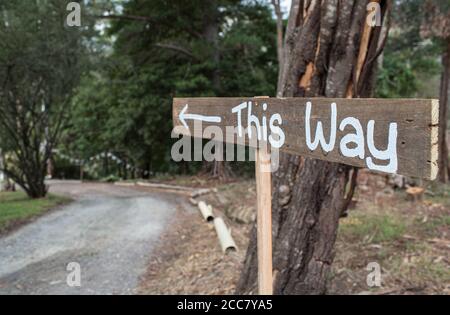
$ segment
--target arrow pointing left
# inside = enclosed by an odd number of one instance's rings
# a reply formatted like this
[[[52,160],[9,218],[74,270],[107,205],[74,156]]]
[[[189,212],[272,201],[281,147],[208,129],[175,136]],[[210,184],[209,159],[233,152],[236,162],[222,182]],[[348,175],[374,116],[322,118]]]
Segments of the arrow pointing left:
[[[189,130],[189,128],[186,122],[186,120],[196,120],[205,122],[216,123],[221,123],[222,119],[221,117],[217,116],[206,116],[194,114],[185,114],[188,109],[188,104],[186,104],[186,105],[180,113],[179,115],[179,119],[184,126],[185,128]]]

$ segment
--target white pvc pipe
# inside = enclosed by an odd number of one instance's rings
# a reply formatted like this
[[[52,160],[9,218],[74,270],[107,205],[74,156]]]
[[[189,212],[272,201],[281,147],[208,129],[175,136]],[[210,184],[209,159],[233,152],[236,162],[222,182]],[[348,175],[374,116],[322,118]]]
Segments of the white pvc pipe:
[[[214,219],[214,224],[223,252],[226,253],[229,251],[236,251],[237,247],[232,237],[230,232],[222,218],[219,217]]]
[[[210,222],[214,220],[214,216],[212,211],[212,207],[207,205],[206,204],[205,202],[201,201],[198,204],[199,209],[205,221]]]

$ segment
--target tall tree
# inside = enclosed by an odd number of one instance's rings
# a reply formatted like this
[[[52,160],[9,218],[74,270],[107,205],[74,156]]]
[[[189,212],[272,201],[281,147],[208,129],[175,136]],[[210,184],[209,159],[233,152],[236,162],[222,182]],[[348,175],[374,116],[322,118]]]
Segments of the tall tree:
[[[3,166],[5,162],[3,161],[5,160],[2,149],[0,147],[0,192],[4,190],[5,190],[5,186],[7,179],[5,176],[5,175],[1,170],[5,167]]]
[[[440,144],[439,163],[439,178],[441,182],[446,183],[450,180],[449,153],[447,142],[447,131],[448,113],[449,99],[450,77],[450,4],[448,1],[428,0],[424,3],[425,18],[422,27],[422,34],[426,37],[436,38],[441,41],[442,49],[442,69],[440,93],[440,123],[439,140]]]
[[[415,97],[419,98],[428,97],[433,97],[433,89],[430,89],[429,81],[439,74],[441,68],[437,60],[440,53],[440,48],[438,44],[435,40],[426,40],[421,34],[424,13],[423,6],[423,0],[398,0],[393,2],[392,28],[396,31],[391,33],[390,38],[380,60],[380,70],[378,73],[376,92],[377,97],[396,98],[400,98]]]
[[[14,191],[15,187],[14,183],[10,180],[9,176],[3,171],[7,166],[8,161],[7,156],[7,152],[10,152],[12,148],[12,141],[9,140],[8,134],[0,124],[0,187],[0,191]]]
[[[73,89],[77,84],[81,68],[81,57],[84,52],[81,42],[81,32],[83,28],[69,28],[64,25],[67,15],[66,4],[56,0],[37,1],[20,0],[16,1],[3,1],[0,5],[0,82],[0,127],[8,141],[13,163],[4,164],[3,171],[33,198],[45,197],[47,190],[44,181],[48,161],[57,142],[67,114],[67,109]]]
[[[154,172],[176,171],[188,165],[171,162],[170,151],[172,143],[171,135],[172,123],[167,117],[171,117],[172,97],[177,96],[229,96],[244,95],[248,96],[274,94],[277,74],[275,37],[271,30],[274,25],[270,8],[262,2],[229,0],[204,1],[180,0],[166,1],[154,0],[138,1],[127,1],[120,13],[91,14],[111,23],[105,36],[116,38],[111,50],[99,67],[84,79],[75,99],[75,112],[71,127],[67,134],[68,138],[77,141],[66,141],[72,145],[71,152],[83,151],[85,156],[93,155],[90,149],[103,149],[105,144],[113,152],[121,152],[141,168],[151,165]],[[217,177],[224,170],[223,163],[212,164],[215,168]],[[195,171],[203,165],[189,163],[190,170]]]
[[[273,177],[273,191],[274,281],[274,294],[322,294],[326,292],[326,281],[334,256],[333,250],[338,228],[338,222],[352,198],[356,180],[356,170],[348,166],[282,154],[279,169]],[[354,0],[339,1],[335,0],[293,0],[285,38],[285,60],[281,91],[281,95],[287,97],[308,97],[321,96],[333,98],[344,97],[368,97],[372,95],[374,72],[377,58],[382,51],[385,41],[381,36],[383,27],[372,27],[366,22],[368,1]],[[244,267],[238,288],[239,293],[255,292],[257,275],[256,229],[254,227]],[[386,26],[388,19],[389,1],[379,0],[381,22]]]
[[[281,88],[283,73],[284,69],[282,68],[284,65],[284,22],[283,13],[281,7],[281,0],[271,0],[274,10],[276,17],[277,40],[277,54],[279,69],[278,76],[277,91],[280,92]]]

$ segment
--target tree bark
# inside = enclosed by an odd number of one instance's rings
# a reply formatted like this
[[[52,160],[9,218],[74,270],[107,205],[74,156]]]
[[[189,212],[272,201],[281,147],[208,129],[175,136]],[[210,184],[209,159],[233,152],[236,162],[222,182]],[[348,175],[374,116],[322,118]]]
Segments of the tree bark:
[[[284,39],[283,41],[284,36],[283,15],[281,8],[280,0],[272,0],[272,5],[273,5],[276,17],[277,39],[277,53],[279,69],[277,89],[278,92],[281,92],[281,88],[282,80],[284,69],[283,70],[284,64]]]
[[[210,58],[212,66],[211,72],[212,86],[215,96],[221,96],[221,85],[220,64],[221,56],[219,44],[219,6],[217,0],[210,0],[205,2],[205,20],[204,37],[209,45],[210,53],[209,59]],[[229,165],[224,161],[216,161],[212,162],[204,162],[204,170],[213,178],[217,178],[220,180],[227,180],[231,173]]]
[[[2,170],[4,167],[4,158],[2,149],[0,147],[0,192],[6,189],[6,183],[7,179],[5,176],[5,175]]]
[[[273,177],[273,186],[274,288],[274,294],[326,294],[326,281],[334,256],[334,245],[337,233],[339,220],[345,211],[352,197],[356,181],[356,170],[348,166],[284,154],[280,155],[280,167]],[[281,95],[287,97],[306,97],[323,96],[332,98],[345,97],[370,97],[377,57],[383,49],[379,45],[383,27],[370,27],[366,22],[366,7],[369,1],[353,0],[340,1],[336,0],[293,0],[285,38],[285,61]],[[257,268],[256,229],[254,226],[242,275],[236,291],[241,294],[256,293]],[[388,1],[381,0],[383,25],[389,9]]]
[[[209,46],[210,52],[210,58],[212,66],[212,72],[211,76],[212,80],[212,86],[215,94],[219,94],[221,89],[220,74],[220,69],[219,65],[220,61],[219,32],[219,9],[218,5],[217,0],[211,0],[205,3],[205,22],[204,35],[205,39]]]
[[[443,183],[448,183],[450,177],[450,173],[448,157],[449,154],[447,140],[448,103],[448,99],[450,80],[450,37],[447,41],[445,51],[442,57],[442,61],[443,69],[441,78],[440,105],[440,123],[439,140],[440,144],[439,165],[439,180]]]

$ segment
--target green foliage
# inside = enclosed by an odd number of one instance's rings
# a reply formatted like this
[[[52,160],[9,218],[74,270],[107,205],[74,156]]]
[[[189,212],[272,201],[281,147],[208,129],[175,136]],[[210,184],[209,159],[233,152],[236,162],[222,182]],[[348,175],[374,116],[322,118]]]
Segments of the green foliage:
[[[377,86],[377,96],[384,98],[405,98],[418,97],[427,92],[428,84],[431,78],[439,73],[439,67],[436,59],[431,56],[422,55],[419,57],[412,55],[406,48],[398,51],[393,51],[388,48],[386,52],[383,67],[379,70]]]
[[[382,67],[379,71],[376,89],[376,93],[377,97],[392,98],[430,97],[429,92],[430,88],[429,84],[430,80],[440,72],[439,57],[440,53],[439,46],[439,42],[435,40],[426,40],[421,35],[421,27],[424,18],[423,11],[423,0],[401,0],[395,2],[394,13],[393,15],[394,23],[390,33],[388,43],[384,51]]]
[[[418,81],[409,63],[408,64],[409,59],[404,56],[397,54],[392,54],[387,56],[384,64],[378,75],[377,92],[377,97],[388,98],[396,98],[410,96],[416,92],[418,88]]]
[[[13,156],[3,171],[33,197],[43,197],[46,193],[44,179],[46,172],[46,163],[59,138],[60,132],[68,116],[70,100],[74,88],[78,85],[79,79],[86,63],[86,48],[83,44],[83,33],[90,29],[87,25],[83,28],[69,28],[64,26],[67,14],[66,3],[56,0],[35,1],[18,0],[16,1],[1,1],[0,6],[0,80],[2,84],[0,94],[0,146]]]
[[[110,175],[106,177],[101,179],[101,182],[109,183],[113,183],[119,181],[120,179],[119,177],[112,175]]]
[[[428,196],[427,197],[427,201],[434,203],[442,204],[446,206],[450,206],[450,186],[448,185],[442,185],[441,183],[437,184],[438,183],[434,183],[428,188],[432,191],[432,195]]]
[[[68,198],[50,195],[46,198],[33,200],[28,198],[24,193],[20,192],[9,193],[3,192],[0,195],[0,233],[1,233],[20,223],[42,214],[55,207],[70,202]]]
[[[78,158],[87,158],[98,153],[108,151],[128,160],[134,166],[156,173],[198,169],[199,163],[177,164],[171,162],[170,149],[175,140],[171,139],[172,121],[172,97],[203,96],[238,96],[275,95],[277,76],[275,26],[271,11],[266,3],[255,1],[222,0],[218,1],[199,1],[185,0],[163,1],[152,0],[144,1],[131,0],[123,4],[122,16],[141,17],[141,19],[107,19],[111,23],[104,37],[115,38],[111,52],[100,61],[102,66],[94,69],[89,76],[84,77],[75,99],[71,125],[66,132],[65,148]]]
[[[378,216],[362,217],[356,220],[356,223],[350,224],[345,224],[341,225],[341,232],[345,235],[355,237],[362,240],[364,237],[370,241],[375,243],[392,241],[401,237],[405,233],[406,225],[396,218],[386,215],[380,215]]]

